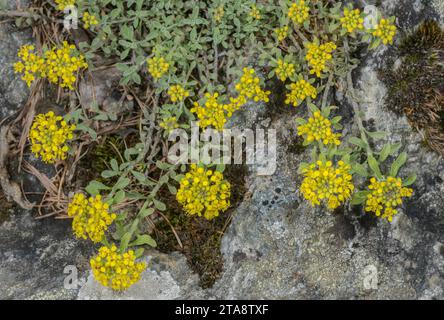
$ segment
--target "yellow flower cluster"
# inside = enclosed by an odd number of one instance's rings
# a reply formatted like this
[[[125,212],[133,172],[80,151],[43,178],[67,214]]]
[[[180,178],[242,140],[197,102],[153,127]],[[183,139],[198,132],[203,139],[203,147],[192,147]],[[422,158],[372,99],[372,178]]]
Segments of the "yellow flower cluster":
[[[222,130],[227,120],[225,114],[226,109],[226,105],[218,102],[219,93],[215,93],[213,94],[207,93],[205,94],[206,100],[203,106],[196,102],[195,101],[194,106],[190,111],[197,114],[197,116],[200,122],[200,127],[204,128],[212,126],[218,130]]]
[[[287,26],[283,26],[285,27],[277,28],[274,31],[276,35],[279,42],[281,42],[287,38],[288,34],[289,27]]]
[[[309,74],[315,74],[319,77],[321,76],[321,72],[325,71],[327,67],[326,63],[332,59],[332,53],[337,47],[333,42],[329,42],[321,45],[317,45],[316,43],[309,43],[306,45],[308,50],[306,55],[306,59],[311,69]]]
[[[75,125],[68,125],[64,119],[60,116],[57,116],[51,111],[45,114],[41,114],[37,115],[30,130],[29,137],[31,144],[31,151],[38,157],[40,156],[45,163],[53,163],[59,160],[65,160],[69,149],[67,145],[66,146],[67,141],[73,138],[73,130],[75,129]]]
[[[365,210],[369,212],[374,212],[378,217],[385,218],[389,221],[392,221],[393,216],[397,214],[396,206],[402,205],[402,198],[408,197],[412,197],[413,190],[402,186],[402,180],[399,178],[389,177],[384,181],[379,181],[375,178],[371,178],[369,187],[368,187],[371,192],[367,197]]]
[[[225,13],[224,11],[224,7],[223,5],[219,5],[216,9],[214,9],[213,13],[213,17],[216,22],[221,22],[223,18]]]
[[[163,57],[159,57],[155,56],[147,60],[148,68],[148,70],[152,77],[156,80],[157,80],[163,76],[168,70],[170,66],[170,65]]]
[[[193,164],[190,170],[180,182],[180,187],[177,193],[176,197],[178,201],[184,208],[187,213],[191,215],[197,214],[199,216],[204,215],[205,218],[209,220],[219,216],[219,213],[227,210],[230,205],[230,183],[225,180],[222,173],[204,169]]]
[[[179,126],[178,122],[176,117],[170,117],[165,119],[160,123],[160,127],[169,132],[173,131],[173,130],[178,128]]]
[[[134,251],[130,250],[122,254],[118,253],[116,245],[113,245],[109,248],[105,246],[100,248],[98,254],[94,257],[90,259],[90,263],[94,277],[102,285],[119,291],[128,289],[130,287],[140,279],[142,273],[146,267],[146,262],[136,262],[136,257]]]
[[[57,5],[57,9],[63,11],[66,7],[70,6],[74,6],[76,2],[76,0],[55,0],[55,2]]]
[[[22,79],[30,86],[33,81],[38,77],[42,78],[46,78],[53,83],[58,83],[63,88],[68,88],[72,90],[76,79],[75,73],[80,69],[88,67],[83,56],[83,55],[78,54],[74,45],[69,45],[65,40],[62,47],[55,47],[50,50],[44,52],[44,56],[39,56],[34,52],[35,47],[31,45],[25,45],[18,51],[18,57],[22,60],[14,64],[14,69],[16,73],[23,73]]]
[[[90,239],[94,242],[101,242],[106,231],[116,218],[116,214],[113,213],[109,214],[109,206],[107,203],[103,203],[100,195],[87,199],[83,194],[79,193],[74,196],[68,207],[68,216],[73,217],[72,227],[75,235],[77,238]]]
[[[381,19],[379,23],[376,27],[374,33],[373,31],[373,36],[379,37],[382,41],[385,44],[389,43],[391,44],[393,43],[393,39],[396,34],[396,30],[397,30],[396,26],[392,24],[389,20],[385,19]]]
[[[268,102],[270,91],[265,91],[260,88],[260,79],[255,75],[255,71],[253,69],[245,68],[243,75],[235,87],[238,93],[237,98],[230,97],[230,102],[225,104],[218,101],[219,97],[218,93],[211,94],[206,92],[205,97],[205,101],[203,105],[201,105],[196,101],[190,111],[196,114],[200,122],[200,127],[205,128],[211,126],[218,130],[223,130],[224,126],[227,121],[227,117],[231,117],[233,113],[244,105],[248,99],[252,99],[257,102],[260,101]]]
[[[318,160],[316,163],[303,170],[304,179],[300,189],[305,199],[309,201],[313,206],[325,203],[329,210],[334,210],[351,197],[354,187],[352,180],[352,176],[350,173],[351,167],[340,160],[337,167],[333,166],[332,161],[323,162]]]
[[[83,15],[82,19],[84,23],[84,28],[87,29],[88,29],[92,26],[94,26],[98,24],[98,21],[95,15],[91,15],[87,12],[86,11]]]
[[[314,141],[321,141],[325,145],[334,145],[339,146],[341,142],[340,141],[341,134],[337,133],[333,133],[331,121],[328,119],[322,116],[320,112],[315,112],[313,117],[309,118],[307,123],[298,127],[298,135],[303,136],[308,143],[312,143]]]
[[[45,62],[43,58],[34,53],[35,47],[32,45],[25,45],[20,48],[18,52],[18,57],[22,60],[17,62],[13,65],[15,73],[23,73],[22,79],[30,86],[33,81],[38,77],[42,77],[44,73],[45,67]]]
[[[278,59],[277,65],[278,63],[278,65],[275,71],[278,78],[279,79],[283,82],[284,82],[289,78],[293,77],[295,74],[295,65],[291,63],[285,62],[281,59]]]
[[[285,103],[287,104],[291,104],[296,107],[300,105],[306,98],[311,97],[311,98],[316,99],[317,95],[317,91],[315,87],[313,87],[310,83],[303,79],[302,79],[297,82],[290,85],[291,91],[291,92],[287,94],[286,100]]]
[[[179,85],[174,85],[170,87],[168,91],[168,95],[170,96],[172,102],[178,102],[182,101],[187,97],[189,96],[189,92]]]
[[[308,18],[310,9],[305,0],[296,0],[296,3],[293,3],[290,8],[288,12],[288,17],[296,24],[303,24]]]
[[[244,96],[248,99],[252,99],[256,102],[261,101],[268,102],[269,100],[268,96],[272,92],[262,90],[260,86],[260,79],[255,74],[255,70],[251,68],[243,68],[243,74],[240,80],[235,87],[238,92],[240,96]]]
[[[356,30],[362,30],[364,27],[363,22],[364,24],[364,19],[361,15],[361,13],[359,9],[349,10],[351,9],[345,8],[343,13],[343,17],[340,20],[343,29],[347,30],[347,32],[352,33]]]
[[[261,19],[261,15],[259,9],[255,6],[257,5],[253,5],[250,10],[250,11],[249,15],[254,19],[259,20]]]
[[[76,55],[76,48],[74,45],[70,45],[64,40],[62,47],[55,47],[50,50],[45,52],[44,56],[46,68],[44,72],[48,80],[52,83],[59,83],[62,88],[68,88],[72,90],[76,79],[75,73],[80,69],[88,67],[82,54],[77,56]]]

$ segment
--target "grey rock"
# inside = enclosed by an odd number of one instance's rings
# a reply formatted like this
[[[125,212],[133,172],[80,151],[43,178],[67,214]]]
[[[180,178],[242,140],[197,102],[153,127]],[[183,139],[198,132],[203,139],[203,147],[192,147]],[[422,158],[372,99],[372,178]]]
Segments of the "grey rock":
[[[18,211],[0,227],[0,298],[150,299],[260,299],[444,299],[444,213],[442,207],[444,195],[444,160],[424,146],[422,135],[411,128],[405,117],[398,117],[383,106],[387,89],[377,77],[377,70],[383,66],[387,56],[396,54],[390,49],[380,49],[368,55],[355,74],[355,84],[361,97],[360,108],[365,111],[365,118],[375,129],[390,132],[390,142],[402,142],[409,154],[409,161],[401,173],[417,172],[418,179],[414,186],[414,195],[405,205],[392,223],[379,219],[357,207],[347,207],[343,211],[332,214],[323,209],[313,208],[303,200],[298,188],[302,178],[295,172],[300,163],[309,159],[308,151],[292,149],[295,139],[295,116],[304,116],[304,109],[283,107],[277,98],[268,105],[249,105],[235,115],[230,123],[231,127],[248,128],[263,127],[277,130],[277,170],[273,176],[258,176],[254,166],[250,166],[247,184],[249,197],[240,204],[229,227],[223,237],[221,250],[224,257],[224,269],[221,277],[212,288],[204,290],[199,287],[197,276],[190,271],[184,257],[177,253],[166,255],[151,250],[145,257],[149,267],[142,275],[141,281],[124,293],[116,293],[97,284],[90,272],[84,277],[91,248],[72,239],[68,226],[61,222],[34,221],[29,213]],[[422,19],[443,17],[441,1],[382,0],[382,7],[386,14],[396,14],[401,28],[405,31],[417,25]],[[352,117],[354,112],[339,90],[335,97],[339,107],[337,113],[343,116],[346,135],[356,134],[357,129]],[[69,264],[77,266],[80,272],[81,287],[79,291],[63,289],[63,267]],[[16,99],[8,98],[16,105],[26,96],[23,86]],[[0,107],[12,110],[10,105],[0,93]],[[6,82],[0,82],[0,92],[8,91]],[[2,54],[1,59],[13,60],[12,56]],[[359,1],[370,5],[377,1]],[[9,73],[10,80],[16,77]]]
[[[33,42],[30,30],[20,30],[7,23],[0,23],[0,73],[2,76],[0,79],[0,120],[11,115],[18,110],[19,106],[25,102],[27,98],[26,92],[28,91],[26,83],[21,80],[21,76],[18,74],[14,74],[13,65],[18,60],[17,55],[18,49],[25,44],[30,44]],[[8,4],[13,3],[10,0]]]
[[[88,257],[92,250],[91,246],[85,242],[80,242],[73,237],[69,221],[58,221],[50,219],[36,220],[29,211],[16,209],[12,212],[7,220],[0,224],[0,299],[73,299],[77,294],[78,287],[72,286],[65,288],[65,280],[70,274],[66,272],[65,267],[70,266],[76,267],[79,286],[86,273],[89,268]]]

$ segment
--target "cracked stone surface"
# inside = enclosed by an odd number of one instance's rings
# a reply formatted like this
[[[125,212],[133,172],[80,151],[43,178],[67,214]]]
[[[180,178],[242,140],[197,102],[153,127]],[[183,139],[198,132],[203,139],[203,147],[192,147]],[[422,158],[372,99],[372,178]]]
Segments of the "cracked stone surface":
[[[361,98],[360,107],[364,112],[366,120],[377,130],[388,131],[390,142],[403,142],[409,155],[408,162],[401,173],[416,172],[419,178],[414,185],[414,194],[391,224],[365,213],[359,207],[347,208],[342,212],[331,214],[322,209],[312,207],[303,200],[298,188],[302,178],[296,173],[299,163],[308,159],[310,154],[293,148],[296,132],[293,118],[304,115],[304,108],[283,108],[276,97],[272,105],[251,105],[235,115],[230,126],[242,128],[273,128],[277,130],[277,169],[273,176],[258,176],[252,166],[247,179],[248,196],[239,206],[229,227],[223,237],[221,250],[224,257],[224,271],[212,288],[204,290],[199,287],[197,275],[191,272],[184,257],[178,253],[166,255],[152,250],[144,257],[149,265],[140,282],[124,293],[115,293],[98,285],[87,270],[87,259],[90,249],[75,242],[67,225],[58,221],[34,221],[28,212],[16,211],[0,228],[0,297],[5,298],[152,299],[253,299],[257,298],[282,299],[444,299],[444,160],[424,146],[422,135],[411,128],[405,117],[399,117],[383,107],[387,89],[377,76],[377,70],[384,67],[387,56],[396,54],[392,50],[379,49],[364,57],[360,66],[354,75],[355,86]],[[0,32],[0,53],[0,67],[6,76],[0,79],[0,110],[2,117],[13,111],[26,96],[26,88],[19,82],[7,87],[18,78],[4,69],[14,58],[16,49],[30,38],[27,32]],[[386,14],[395,14],[402,31],[407,31],[425,18],[444,19],[442,1],[383,0],[381,7]],[[358,131],[352,120],[352,109],[339,90],[332,99],[339,107],[338,113],[344,117],[344,134],[349,135]],[[79,266],[81,282],[78,290],[63,290],[63,267],[69,264]],[[370,5],[377,1],[359,1]]]

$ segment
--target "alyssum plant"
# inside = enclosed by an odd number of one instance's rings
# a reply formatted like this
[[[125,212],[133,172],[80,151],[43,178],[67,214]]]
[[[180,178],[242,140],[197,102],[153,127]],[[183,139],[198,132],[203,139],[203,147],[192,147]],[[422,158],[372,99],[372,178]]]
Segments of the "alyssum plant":
[[[287,88],[285,103],[292,107],[308,106],[309,119],[296,118],[297,133],[304,138],[304,144],[311,147],[311,163],[302,163],[298,171],[304,178],[299,192],[314,206],[325,206],[329,211],[347,203],[364,205],[365,210],[391,221],[405,197],[410,197],[413,191],[407,187],[415,181],[414,175],[404,180],[397,176],[408,158],[404,152],[398,155],[386,173],[382,171],[388,161],[397,154],[401,146],[397,144],[385,144],[380,150],[372,150],[370,141],[384,139],[385,133],[368,131],[364,128],[350,75],[359,62],[350,55],[361,43],[370,43],[370,48],[392,43],[396,32],[393,18],[374,17],[376,23],[370,28],[364,28],[365,16],[360,9],[334,1],[299,0],[293,1],[243,1],[239,0],[187,1],[100,0],[96,1],[56,0],[57,10],[63,10],[68,4],[77,6],[82,19],[82,27],[93,39],[89,42],[82,42],[78,49],[67,42],[37,54],[33,46],[24,46],[19,53],[20,61],[13,66],[30,86],[38,78],[47,79],[65,89],[73,90],[79,72],[87,68],[93,68],[98,56],[118,58],[116,66],[122,73],[121,85],[127,88],[146,88],[153,92],[153,104],[149,112],[141,102],[142,116],[139,127],[140,143],[128,148],[101,173],[102,181],[92,181],[84,188],[88,195],[80,191],[73,196],[67,208],[75,236],[102,244],[97,255],[90,260],[95,278],[102,284],[117,290],[125,290],[138,280],[145,265],[135,260],[142,255],[144,245],[156,246],[143,222],[156,211],[164,211],[167,207],[157,196],[164,186],[174,194],[186,213],[213,219],[230,207],[231,184],[223,176],[223,166],[205,166],[201,164],[176,166],[155,158],[156,153],[146,144],[155,132],[163,131],[165,137],[176,128],[189,128],[187,122],[199,119],[202,128],[223,129],[228,119],[249,101],[268,102],[271,91],[264,90],[264,80],[248,65],[248,60],[240,58],[259,54],[259,65],[269,70],[268,78],[277,77]],[[96,139],[98,134],[91,126],[85,111],[81,107],[62,117],[50,112],[36,117],[29,136],[34,154],[49,163],[64,161],[70,154],[70,141],[76,142],[76,132],[85,132]],[[340,116],[330,117],[335,108],[327,105],[329,90],[340,81],[346,83],[347,96],[353,108],[360,135],[345,142],[341,133]],[[117,117],[95,108],[94,121],[115,121]],[[236,83],[232,91],[227,88],[230,83]]]

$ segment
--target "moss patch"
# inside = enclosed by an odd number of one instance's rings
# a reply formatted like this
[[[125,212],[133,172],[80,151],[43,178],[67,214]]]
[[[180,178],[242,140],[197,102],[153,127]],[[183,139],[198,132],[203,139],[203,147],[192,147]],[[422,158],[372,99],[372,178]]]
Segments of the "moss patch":
[[[101,172],[107,169],[110,169],[110,162],[112,159],[116,159],[120,165],[122,161],[120,157],[123,157],[125,149],[134,145],[135,143],[135,135],[129,135],[124,137],[119,134],[113,134],[106,136],[99,142],[91,144],[90,148],[86,156],[82,158],[79,165],[77,175],[83,179],[85,179],[86,183],[92,180],[96,180],[105,183],[112,184],[113,178],[105,179],[101,178]],[[113,179],[117,180],[117,176]]]
[[[444,155],[444,57],[444,32],[436,21],[426,21],[405,38],[399,48],[399,54],[402,64],[393,72],[393,67],[381,72],[382,79],[389,89],[386,104],[388,108],[398,114],[405,114],[412,126],[425,132],[427,143],[432,149]]]
[[[202,217],[192,216],[185,214],[181,207],[177,202],[174,195],[171,195],[167,190],[163,195],[161,200],[168,204],[168,210],[165,214],[183,245],[181,248],[174,234],[170,225],[163,219],[157,223],[154,236],[158,244],[158,249],[163,252],[168,253],[175,251],[181,252],[186,256],[188,263],[192,270],[200,276],[200,285],[204,288],[211,287],[221,274],[223,266],[223,258],[220,251],[221,239],[230,222],[234,210],[242,200],[246,191],[245,180],[247,169],[245,165],[229,165],[224,173],[224,177],[232,184],[231,205],[230,209],[213,220],[209,221]]]

